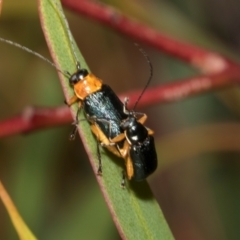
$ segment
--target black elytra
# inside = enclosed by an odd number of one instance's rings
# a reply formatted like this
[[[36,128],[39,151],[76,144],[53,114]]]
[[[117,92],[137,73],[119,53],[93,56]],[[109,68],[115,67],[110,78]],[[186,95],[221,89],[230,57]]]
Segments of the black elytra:
[[[157,168],[158,162],[157,155],[155,147],[154,140],[153,136],[148,136],[142,144],[133,144],[129,152],[130,156],[132,160],[134,171],[133,179],[136,181],[141,181],[145,179],[154,172]]]
[[[91,94],[86,97],[83,102],[83,108],[88,117],[92,118],[93,116],[96,120],[96,122],[104,134],[110,139],[114,138],[124,132],[121,126],[121,122],[128,117],[123,111],[123,104],[121,101],[109,86],[103,83],[101,90]],[[107,121],[101,121],[105,119]]]
[[[133,116],[133,112],[129,112],[130,115],[121,125],[126,132],[126,137],[130,143],[130,147],[129,152],[132,162],[134,171],[133,179],[136,181],[140,181],[146,178],[156,170],[158,164],[156,151],[155,149],[154,138],[148,134],[148,131],[144,125],[138,122],[135,116]]]

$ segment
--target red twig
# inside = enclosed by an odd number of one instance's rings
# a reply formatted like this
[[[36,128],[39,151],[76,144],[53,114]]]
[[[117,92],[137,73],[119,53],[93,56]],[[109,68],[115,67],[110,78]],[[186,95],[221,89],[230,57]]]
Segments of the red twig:
[[[236,84],[240,84],[240,70],[230,68],[222,73],[214,74],[207,76],[199,76],[192,78],[187,79],[172,83],[166,84],[156,87],[149,88],[144,94],[141,100],[138,105],[138,107],[144,107],[155,104],[163,103],[172,102],[187,98],[191,96],[195,96],[206,92],[211,91],[230,86]],[[135,103],[139,96],[142,90],[138,91],[134,91],[130,92],[125,95],[129,97],[131,106]]]
[[[95,1],[85,0],[62,0],[63,5],[68,8],[75,12],[88,17],[106,25],[118,32],[120,32],[135,39],[135,40],[143,42],[164,52],[187,62],[200,69],[206,73],[214,73],[222,71],[227,67],[230,61],[218,54],[195,46],[178,41],[163,34],[150,27],[140,23],[122,14],[118,11],[113,8],[99,3]]]
[[[0,122],[0,137],[3,137],[21,133],[26,133],[30,131],[60,125],[70,122],[72,118],[69,111],[68,107],[64,106],[63,107],[55,108],[42,108],[28,107],[20,114],[14,117]]]

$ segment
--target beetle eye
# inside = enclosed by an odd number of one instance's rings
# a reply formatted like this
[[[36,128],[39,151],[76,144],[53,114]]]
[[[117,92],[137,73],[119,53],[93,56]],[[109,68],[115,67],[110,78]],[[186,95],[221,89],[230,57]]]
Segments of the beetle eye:
[[[72,75],[69,79],[69,81],[70,85],[74,85],[79,82],[79,81],[83,79],[88,75],[88,71],[86,69],[82,69],[78,71]]]
[[[79,79],[80,80],[84,79],[88,74],[88,71],[86,69],[82,69],[80,70],[76,73],[76,74]]]
[[[69,79],[69,80],[70,85],[75,85],[80,79],[78,77],[77,73],[74,73]]]

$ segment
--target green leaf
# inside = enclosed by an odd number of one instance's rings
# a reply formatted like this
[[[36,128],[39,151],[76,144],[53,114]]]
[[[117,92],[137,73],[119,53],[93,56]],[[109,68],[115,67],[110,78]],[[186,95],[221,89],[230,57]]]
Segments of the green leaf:
[[[0,180],[0,197],[7,210],[9,215],[16,230],[18,234],[20,240],[36,240],[36,238],[32,233],[25,223],[23,219],[22,219],[10,197],[5,189],[3,185]]]
[[[124,167],[124,161],[107,152],[103,151],[101,155],[103,164],[103,176],[96,176],[107,204],[120,234],[123,239],[159,239],[174,239],[161,211],[146,181],[138,183],[134,182],[130,182],[125,189],[120,189],[120,184],[122,175],[122,171]],[[82,67],[87,68],[86,64],[75,44],[71,44],[61,10],[59,11],[59,1],[43,0],[39,0],[39,7],[42,26],[49,48],[55,63],[62,71],[68,71],[71,73],[76,70],[76,61],[72,52],[76,52],[77,57]],[[79,128],[81,137],[94,170],[96,172],[98,165],[97,154],[97,143],[91,132],[89,125],[86,121],[81,121]],[[66,98],[68,99],[74,94],[68,83],[68,79],[61,74],[59,74]],[[77,105],[72,108],[73,118],[77,113]],[[78,119],[84,119],[83,114]]]

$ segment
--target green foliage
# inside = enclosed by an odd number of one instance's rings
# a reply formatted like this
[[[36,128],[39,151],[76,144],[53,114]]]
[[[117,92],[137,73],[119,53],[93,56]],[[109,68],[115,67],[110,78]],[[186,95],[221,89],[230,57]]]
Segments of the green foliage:
[[[102,154],[104,166],[103,177],[98,177],[104,196],[115,221],[122,235],[129,239],[173,239],[172,235],[164,218],[163,215],[146,182],[140,183],[132,183],[124,190],[120,189],[121,170],[123,163],[119,167],[114,160],[113,162],[114,157],[107,154]],[[74,71],[76,62],[73,53],[76,52],[82,67],[87,67],[75,46],[72,46],[66,26],[61,11],[58,10],[59,6],[53,2],[48,0],[40,1],[40,11],[42,22],[42,26],[51,52],[56,63],[60,69],[66,69],[70,72]],[[90,132],[89,124],[81,124],[82,136],[86,148],[95,169],[98,163],[96,156],[96,142]],[[61,76],[63,88],[64,88],[67,98],[69,98],[73,92],[69,87],[67,79],[63,76]],[[74,117],[77,113],[77,109],[75,105],[73,112]],[[116,159],[116,161],[123,161],[119,159]]]

